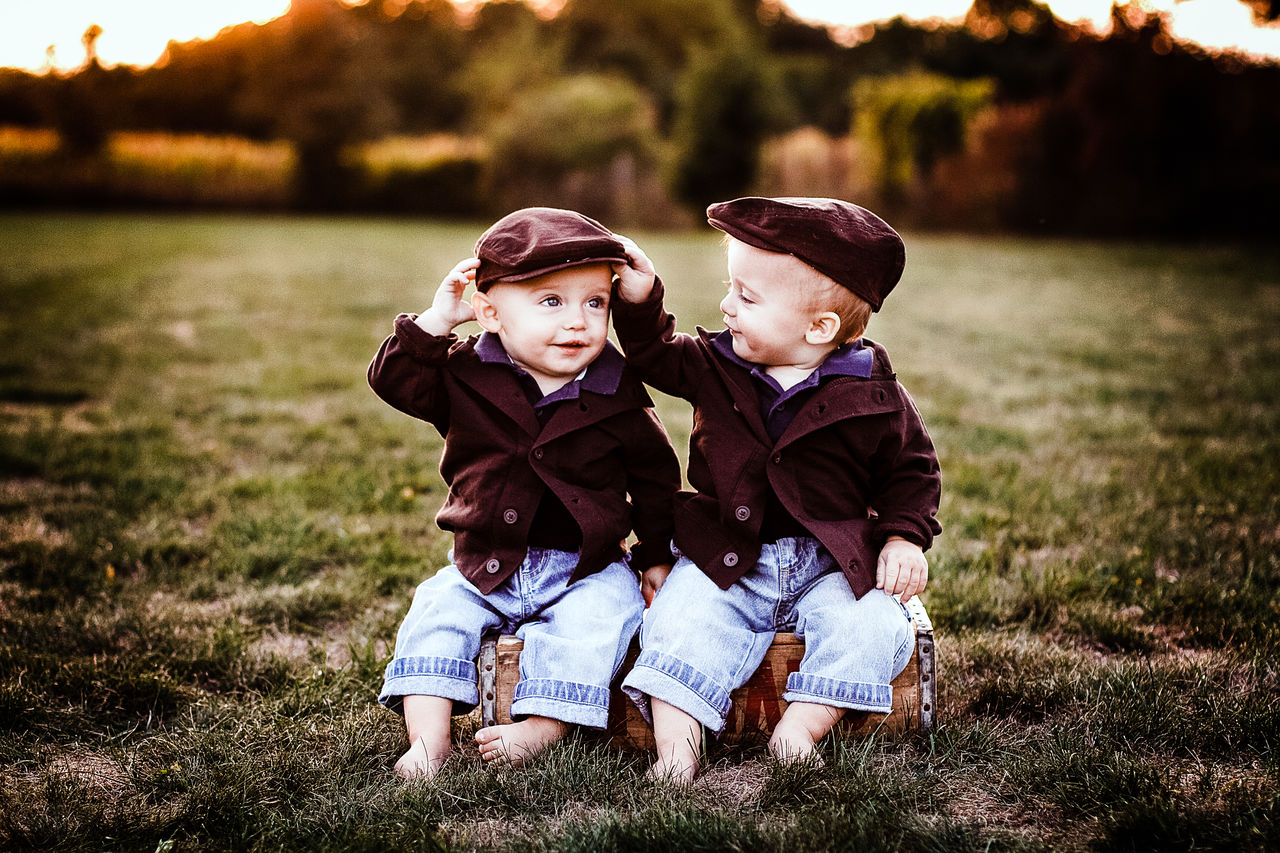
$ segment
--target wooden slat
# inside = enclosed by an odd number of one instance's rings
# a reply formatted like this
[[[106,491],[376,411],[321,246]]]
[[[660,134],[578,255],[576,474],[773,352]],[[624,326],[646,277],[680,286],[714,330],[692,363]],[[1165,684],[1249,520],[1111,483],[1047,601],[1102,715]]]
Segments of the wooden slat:
[[[923,605],[915,597],[908,605],[916,629],[916,647],[905,669],[893,680],[894,710],[889,715],[850,712],[841,723],[842,730],[865,735],[882,726],[894,732],[912,729],[932,730],[936,716],[936,680],[933,629]],[[778,633],[756,673],[743,686],[731,693],[732,706],[722,739],[732,741],[751,736],[767,736],[785,711],[786,703],[782,698],[789,673],[797,671],[804,652],[804,643],[792,633]],[[518,663],[523,642],[511,635],[485,639],[480,662],[482,720],[511,723],[510,708],[519,674]],[[618,688],[623,674],[629,671],[640,651],[636,640],[625,659],[613,688],[608,736],[621,746],[649,750],[653,745],[652,732],[630,700]],[[492,661],[492,683],[486,682],[486,663]]]

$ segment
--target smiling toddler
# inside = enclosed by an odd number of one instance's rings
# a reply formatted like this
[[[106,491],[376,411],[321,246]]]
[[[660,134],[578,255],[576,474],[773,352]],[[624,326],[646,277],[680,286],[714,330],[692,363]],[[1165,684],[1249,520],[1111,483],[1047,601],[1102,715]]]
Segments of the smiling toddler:
[[[450,491],[435,521],[454,536],[450,563],[419,585],[399,631],[379,701],[404,715],[410,745],[394,767],[401,777],[433,776],[451,752],[450,715],[469,711],[479,702],[475,661],[485,632],[514,632],[524,643],[511,713],[516,722],[479,729],[475,737],[485,760],[520,763],[536,755],[577,725],[601,729],[607,725],[611,681],[639,624],[644,604],[637,572],[649,579],[664,575],[671,562],[671,497],[680,483],[678,462],[642,384],[607,338],[613,271],[626,257],[620,242],[598,222],[573,211],[529,207],[500,219],[478,239],[474,256],[457,264],[439,285],[430,308],[419,315],[402,314],[369,368],[369,385],[389,405],[433,425],[445,439],[439,470]],[[474,319],[484,331],[462,342],[452,330]],[[626,553],[622,544],[634,530],[638,541]]]

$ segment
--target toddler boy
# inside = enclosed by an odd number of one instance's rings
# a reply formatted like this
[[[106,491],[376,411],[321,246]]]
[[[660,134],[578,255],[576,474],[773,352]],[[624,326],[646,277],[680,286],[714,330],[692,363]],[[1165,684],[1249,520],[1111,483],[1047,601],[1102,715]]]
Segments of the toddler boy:
[[[665,575],[671,563],[671,497],[680,484],[679,464],[642,383],[607,340],[613,265],[626,261],[621,243],[598,222],[573,211],[533,207],[513,212],[490,227],[477,241],[474,258],[459,262],[440,285],[430,308],[420,315],[402,314],[369,368],[369,384],[382,399],[401,411],[432,424],[445,439],[439,470],[450,491],[436,522],[454,535],[450,564],[419,585],[400,629],[379,700],[405,717],[410,746],[394,767],[401,777],[433,776],[450,752],[450,716],[473,709],[478,701],[475,662],[484,632],[513,632],[524,641],[510,725],[481,728],[476,734],[483,759],[522,763],[565,735],[572,725],[606,727],[610,683],[639,624],[644,605],[635,570],[651,579]],[[452,333],[455,327],[474,318],[485,331],[463,342]],[[622,545],[633,529],[639,540],[626,556]],[[465,302],[462,293],[473,281],[477,291]]]
[[[675,525],[676,562],[649,611],[641,631],[642,654],[622,685],[653,724],[659,754],[651,774],[687,782],[697,773],[702,727],[720,733],[730,706],[729,694],[753,674],[778,630],[793,630],[806,641],[800,669],[788,677],[785,712],[768,742],[771,753],[787,761],[805,757],[848,709],[886,713],[892,709],[891,681],[909,661],[914,636],[903,604],[926,586],[928,565],[923,554],[941,528],[936,519],[941,481],[936,453],[913,402],[896,380],[884,348],[861,337],[870,317],[901,277],[906,255],[900,236],[874,213],[844,201],[814,198],[742,198],[708,207],[709,223],[727,234],[728,292],[721,304],[726,330],[678,335],[651,263],[630,240],[613,311],[616,331],[629,361],[653,387],[689,400],[694,408],[688,474],[695,491],[676,495]]]

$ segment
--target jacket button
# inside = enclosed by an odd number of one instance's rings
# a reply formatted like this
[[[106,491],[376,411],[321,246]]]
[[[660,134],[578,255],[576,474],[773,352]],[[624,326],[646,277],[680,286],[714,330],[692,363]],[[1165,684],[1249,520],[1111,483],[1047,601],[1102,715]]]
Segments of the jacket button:
[[[772,458],[772,461],[775,465],[781,463],[782,459],[782,455],[779,453],[775,453]]]
[[[749,507],[743,505],[737,507],[735,511],[735,517],[740,521],[746,522],[751,516],[751,511]]]
[[[533,457],[538,460],[543,459],[544,455],[544,450],[541,448],[535,448],[533,451]]]
[[[518,512],[514,509],[506,509],[503,514],[503,520],[508,524],[514,524],[518,519]]]
[[[732,552],[728,552],[723,558],[724,565],[728,567],[733,567],[737,565],[738,561],[738,556]]]
[[[496,574],[500,568],[500,562],[495,558],[490,558],[485,564],[484,569],[491,574]]]

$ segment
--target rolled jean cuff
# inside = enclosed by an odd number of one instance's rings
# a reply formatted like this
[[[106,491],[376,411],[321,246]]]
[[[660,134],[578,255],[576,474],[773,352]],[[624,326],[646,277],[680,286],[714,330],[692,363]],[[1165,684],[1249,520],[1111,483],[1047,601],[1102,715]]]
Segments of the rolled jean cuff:
[[[890,713],[892,709],[892,685],[847,681],[796,672],[788,676],[786,693],[782,697],[788,702],[807,702],[876,713]]]
[[[409,657],[394,659],[386,669],[379,702],[391,710],[403,713],[403,697],[411,695],[435,696],[452,700],[455,704],[454,714],[465,713],[476,706],[479,701],[476,667],[474,661],[436,657]]]
[[[523,717],[533,715],[549,717],[568,723],[599,729],[607,728],[609,703],[609,689],[594,685],[549,679],[527,679],[517,683],[510,711],[513,717]]]
[[[636,663],[623,682],[623,690],[637,706],[647,721],[652,724],[651,708],[646,697],[658,699],[688,714],[717,735],[722,731],[731,706],[729,694],[707,676],[676,658],[653,651],[642,651]]]

